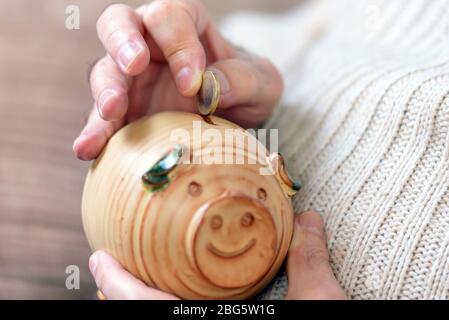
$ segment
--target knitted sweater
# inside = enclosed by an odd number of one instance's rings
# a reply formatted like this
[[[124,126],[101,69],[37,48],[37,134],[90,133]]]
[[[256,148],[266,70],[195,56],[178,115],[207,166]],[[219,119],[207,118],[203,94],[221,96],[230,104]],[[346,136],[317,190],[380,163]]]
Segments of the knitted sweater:
[[[279,144],[292,176],[299,179],[304,187],[293,200],[296,211],[313,209],[321,213],[325,221],[332,267],[339,282],[350,297],[360,299],[447,299],[449,295],[449,2],[445,0],[325,0],[312,2],[281,16],[239,13],[228,18],[223,25],[224,34],[238,44],[272,59],[285,77],[285,93],[280,105],[265,125],[279,130]],[[264,293],[262,298],[283,298],[287,287],[286,273],[281,273]]]

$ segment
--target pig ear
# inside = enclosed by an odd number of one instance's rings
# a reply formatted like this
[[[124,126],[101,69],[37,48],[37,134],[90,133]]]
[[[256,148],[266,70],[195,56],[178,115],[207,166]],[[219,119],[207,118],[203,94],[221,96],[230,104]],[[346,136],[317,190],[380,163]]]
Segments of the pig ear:
[[[286,169],[284,163],[284,159],[280,153],[273,153],[268,157],[267,161],[270,166],[272,172],[276,177],[281,186],[286,194],[290,197],[292,197],[299,191],[301,187],[301,183],[299,181],[295,181],[291,178]]]

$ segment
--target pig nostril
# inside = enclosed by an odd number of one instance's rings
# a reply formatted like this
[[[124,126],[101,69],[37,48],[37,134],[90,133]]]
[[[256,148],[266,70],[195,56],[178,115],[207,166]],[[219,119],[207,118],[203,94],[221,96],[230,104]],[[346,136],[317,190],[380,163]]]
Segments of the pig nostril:
[[[220,216],[216,215],[212,217],[210,225],[212,229],[218,229],[222,226],[223,222],[222,218]]]
[[[251,213],[247,212],[242,216],[241,221],[241,225],[245,227],[248,227],[253,223],[254,219],[253,215]]]

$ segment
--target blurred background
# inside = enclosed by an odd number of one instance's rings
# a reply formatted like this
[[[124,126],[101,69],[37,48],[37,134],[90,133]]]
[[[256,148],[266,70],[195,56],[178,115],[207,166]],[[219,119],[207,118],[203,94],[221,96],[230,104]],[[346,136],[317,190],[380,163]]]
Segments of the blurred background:
[[[87,266],[90,251],[82,229],[80,207],[82,188],[89,163],[83,163],[74,158],[71,145],[84,123],[92,103],[87,82],[87,72],[91,64],[104,53],[96,36],[95,21],[111,1],[39,0],[0,0],[0,299],[89,299],[95,297],[95,287]],[[252,10],[274,12],[286,10],[296,4],[300,0],[203,0],[216,20],[230,12],[238,10]],[[68,5],[76,5],[80,7],[81,30],[67,30],[65,26],[66,15],[65,10]],[[80,266],[80,290],[68,290],[65,285],[67,275],[65,271],[68,265]],[[134,7],[147,1],[123,1]]]

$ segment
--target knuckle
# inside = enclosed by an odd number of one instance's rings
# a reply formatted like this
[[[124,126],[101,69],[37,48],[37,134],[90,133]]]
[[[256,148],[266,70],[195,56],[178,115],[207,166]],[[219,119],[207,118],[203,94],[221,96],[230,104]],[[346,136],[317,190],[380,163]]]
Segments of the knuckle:
[[[278,82],[278,81],[282,81],[282,77],[279,71],[273,64],[271,61],[265,58],[263,58],[263,63],[262,61],[265,71],[266,69],[266,73],[270,75],[272,79],[273,79]]]
[[[176,43],[177,42],[169,42],[173,44],[170,45],[165,49],[166,53],[167,59],[172,60],[180,60],[185,59],[187,60],[196,55],[201,54],[201,51],[195,49],[197,45],[195,40],[191,39],[187,39],[187,40],[180,41]]]
[[[169,18],[180,13],[185,13],[191,17],[195,21],[194,17],[196,16],[197,10],[198,5],[193,1],[181,0],[156,0],[148,5],[145,10],[144,17],[144,21],[149,25],[155,25],[163,23]]]
[[[120,26],[113,26],[108,32],[103,41],[107,49],[109,48],[111,54],[116,55],[123,44],[133,39],[139,39],[140,35],[138,32],[134,31],[129,32],[125,32]]]
[[[113,38],[117,35],[124,36],[123,25],[128,21],[135,21],[136,17],[135,12],[129,7],[123,4],[112,4],[106,8],[97,21],[96,26],[97,32],[100,37],[104,39],[104,43],[107,43]]]
[[[193,20],[191,21],[197,22],[199,19],[200,13],[205,11],[205,9],[203,5],[200,1],[192,0],[175,0],[177,1],[180,8],[184,10],[187,15]]]
[[[329,259],[328,255],[327,250],[326,250],[322,248],[313,248],[313,247],[308,249],[306,253],[305,258],[306,263],[312,267],[315,267],[320,266],[324,264],[328,264],[329,263]]]
[[[239,57],[241,61],[251,65],[252,80],[255,85],[253,97],[256,101],[260,101],[262,96],[264,101],[270,104],[276,103],[280,98],[283,92],[283,79],[279,72],[269,59],[248,53],[239,49]]]
[[[176,2],[175,2],[168,0],[156,0],[149,5],[145,13],[145,20],[151,23],[154,22],[158,22],[163,21],[175,10]]]
[[[256,60],[260,66],[264,69],[271,70],[274,68],[273,65],[269,59],[265,57],[258,56],[256,59]]]
[[[117,11],[118,9],[122,8],[123,5],[121,4],[111,4],[107,6],[100,15],[98,19],[96,24],[97,30],[101,29],[102,26],[106,23],[108,23],[112,17]]]
[[[281,75],[279,71],[273,64],[269,59],[262,57],[260,58],[259,59],[259,65],[262,72],[265,78],[269,79],[271,84],[270,87],[272,88],[271,92],[274,98],[276,99],[280,97],[283,91],[283,80]]]
[[[315,268],[329,263],[329,257],[328,253],[326,249],[320,246],[310,246],[300,245],[291,249],[290,255],[293,259],[295,263],[304,264],[311,268]]]

